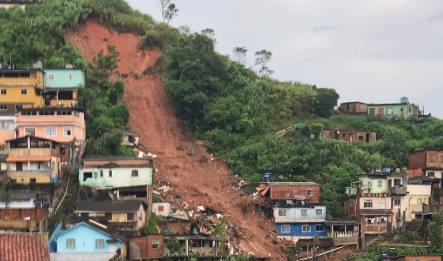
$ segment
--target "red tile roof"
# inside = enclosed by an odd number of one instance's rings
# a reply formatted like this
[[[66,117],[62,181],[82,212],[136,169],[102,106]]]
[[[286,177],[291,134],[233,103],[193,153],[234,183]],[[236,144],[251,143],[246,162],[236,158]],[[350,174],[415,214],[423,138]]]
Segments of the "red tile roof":
[[[4,234],[0,233],[0,260],[5,261],[49,261],[50,259],[49,251],[48,246],[48,238],[47,234],[23,233],[6,233]]]

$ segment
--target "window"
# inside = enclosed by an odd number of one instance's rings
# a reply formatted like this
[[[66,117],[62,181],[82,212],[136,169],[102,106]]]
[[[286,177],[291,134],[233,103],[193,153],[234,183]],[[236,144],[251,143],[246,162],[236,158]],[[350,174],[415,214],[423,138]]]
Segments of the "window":
[[[401,199],[399,198],[393,198],[393,205],[396,206],[400,206],[401,202]]]
[[[417,205],[421,205],[423,202],[422,198],[417,198]]]
[[[394,186],[398,186],[397,187],[401,185],[401,179],[394,179]]]
[[[103,177],[103,170],[100,170],[100,177]]]
[[[324,230],[324,226],[320,224],[321,225],[316,225],[316,232],[323,232]]]
[[[67,77],[68,81],[73,81],[74,79],[74,78],[73,74],[68,74]]]
[[[377,183],[378,188],[381,188],[383,184],[383,181],[382,180],[378,180]]]
[[[72,135],[72,131],[71,127],[64,127],[64,136],[71,136]]]
[[[311,226],[308,224],[304,224],[302,227],[302,232],[306,233],[311,232]]]
[[[430,156],[430,162],[435,162],[436,160],[436,155],[432,154]]]
[[[45,136],[52,136],[50,137],[56,136],[56,128],[54,127],[46,127],[45,130]]]
[[[132,170],[131,175],[133,177],[138,177],[138,170]]]
[[[83,175],[83,181],[85,181],[89,178],[92,178],[92,172],[84,172]]]
[[[96,249],[104,249],[104,239],[96,239]]]
[[[373,204],[372,200],[366,200],[364,203],[364,208],[372,208],[372,202]]]
[[[35,128],[26,128],[24,130],[25,132],[25,136],[35,136]]]
[[[311,189],[307,189],[306,195],[309,196],[313,196],[314,195],[314,191]]]
[[[286,209],[278,209],[278,216],[286,216]]]
[[[75,239],[67,239],[66,243],[67,242],[66,248],[69,249],[75,249]]]
[[[49,74],[48,79],[51,80],[55,80],[55,75],[53,74]]]
[[[27,89],[21,89],[21,95],[27,95]]]
[[[316,209],[316,214],[317,216],[321,216],[322,214],[322,209]]]
[[[0,104],[0,110],[7,110],[7,105],[5,104]]]
[[[157,240],[153,240],[152,243],[152,249],[159,249],[160,242]]]
[[[290,225],[282,225],[281,228],[281,233],[289,233],[290,231]]]
[[[293,195],[298,195],[299,193],[298,189],[296,188],[297,189],[293,189]]]
[[[112,170],[109,170],[109,177],[112,177]]]
[[[307,209],[301,209],[301,215],[303,216],[307,216],[308,214],[307,213]]]
[[[158,206],[158,212],[163,212],[164,210],[164,206]]]
[[[386,201],[380,201],[379,204],[379,209],[386,209]]]
[[[2,94],[0,95],[6,95],[7,94],[7,90],[5,89],[1,89],[0,93]]]
[[[51,115],[55,115],[54,112],[55,111],[40,111],[39,114],[40,115],[48,116]]]
[[[134,213],[127,213],[127,221],[134,221],[135,220],[135,216]]]
[[[71,111],[61,110],[63,111],[57,111],[57,115],[71,115],[72,114]]]
[[[37,115],[37,111],[27,110],[25,111],[21,111],[21,115],[24,116],[33,116]]]

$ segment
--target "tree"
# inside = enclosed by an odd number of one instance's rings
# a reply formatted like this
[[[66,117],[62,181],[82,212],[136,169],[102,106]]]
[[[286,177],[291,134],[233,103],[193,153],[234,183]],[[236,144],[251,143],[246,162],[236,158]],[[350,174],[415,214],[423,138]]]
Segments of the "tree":
[[[167,25],[174,17],[178,15],[178,11],[179,11],[174,3],[171,3],[171,0],[158,0],[158,4],[160,9],[161,9],[163,22],[164,24],[166,21]]]
[[[440,249],[442,246],[442,223],[443,225],[442,218],[442,212],[438,211],[440,212],[434,212],[432,216],[432,221],[429,223],[428,228],[428,238],[431,243],[431,247],[435,249]]]
[[[242,47],[234,47],[233,49],[233,53],[238,63],[245,64],[246,62],[245,58],[246,56],[247,51],[248,51],[246,47],[244,46]]]
[[[206,28],[201,31],[201,33],[213,41],[214,45],[216,43],[215,32],[212,28]]]
[[[271,52],[264,49],[260,51],[257,51],[255,54],[256,58],[255,65],[258,65],[259,67],[259,71],[258,71],[262,78],[265,78],[270,76],[273,72],[267,65],[268,63],[272,58],[272,52]]]
[[[335,105],[336,107],[339,96],[335,90],[334,89],[324,88],[319,88],[321,89],[317,89],[317,97],[318,101],[316,106],[315,108],[315,112],[318,116],[322,117],[327,118],[331,117],[333,112],[334,107]]]

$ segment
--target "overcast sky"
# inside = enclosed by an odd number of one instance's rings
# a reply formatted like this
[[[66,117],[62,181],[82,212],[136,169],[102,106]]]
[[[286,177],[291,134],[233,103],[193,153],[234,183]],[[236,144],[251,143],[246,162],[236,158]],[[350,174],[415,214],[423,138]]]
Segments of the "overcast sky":
[[[265,48],[274,54],[269,66],[274,72],[273,77],[282,81],[297,81],[336,89],[340,96],[339,102],[356,101],[371,103],[398,103],[403,95],[408,97],[410,102],[424,106],[425,113],[432,113],[435,117],[443,118],[443,108],[441,100],[443,96],[443,1],[437,0],[315,0],[172,0],[179,10],[178,16],[170,23],[176,27],[187,25],[196,33],[208,27],[214,29],[217,41],[216,48],[218,52],[232,56],[232,49],[237,46],[244,46],[248,49],[247,66],[254,66],[254,52]],[[161,13],[156,0],[127,0],[132,7],[149,14],[157,21],[161,21]]]

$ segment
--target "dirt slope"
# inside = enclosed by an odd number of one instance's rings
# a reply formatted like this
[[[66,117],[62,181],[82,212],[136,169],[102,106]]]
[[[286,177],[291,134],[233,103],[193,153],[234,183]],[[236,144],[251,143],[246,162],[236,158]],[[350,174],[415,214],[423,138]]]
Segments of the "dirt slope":
[[[273,260],[285,260],[284,255],[276,246],[271,243],[273,238],[269,235],[272,227],[268,221],[258,215],[250,214],[242,214],[240,206],[244,196],[240,191],[233,189],[232,184],[239,182],[230,173],[229,169],[223,161],[215,159],[206,152],[202,143],[189,138],[185,135],[173,111],[168,99],[162,82],[159,75],[134,79],[133,72],[140,73],[156,62],[160,55],[160,51],[150,51],[143,54],[135,51],[140,37],[132,34],[120,34],[116,32],[111,32],[95,21],[88,21],[85,26],[80,27],[77,31],[67,36],[70,43],[78,48],[84,57],[90,60],[101,50],[106,50],[108,45],[114,45],[120,54],[119,72],[129,75],[125,80],[126,86],[124,100],[130,108],[130,116],[129,127],[139,133],[141,143],[147,146],[151,152],[158,155],[156,162],[156,178],[167,181],[184,200],[192,206],[204,205],[223,212],[228,218],[229,222],[238,226],[243,234],[239,243],[242,250],[264,257],[270,256]]]

